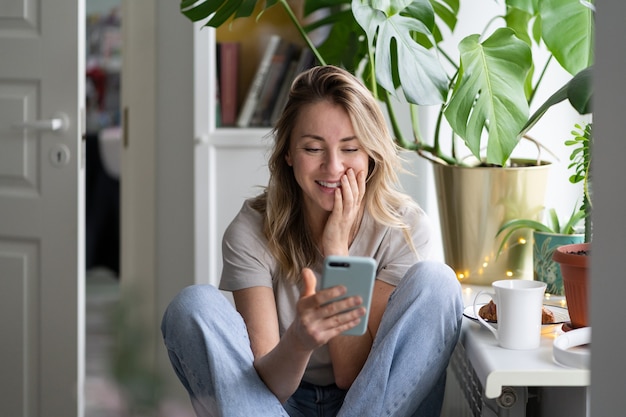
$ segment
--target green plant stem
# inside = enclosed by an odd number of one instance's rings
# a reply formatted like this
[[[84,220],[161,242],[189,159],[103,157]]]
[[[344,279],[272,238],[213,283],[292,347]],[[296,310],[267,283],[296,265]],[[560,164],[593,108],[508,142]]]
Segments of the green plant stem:
[[[300,23],[297,17],[291,8],[288,4],[286,0],[279,0],[279,2],[287,13],[290,19],[294,25],[297,29],[303,39],[314,54],[320,65],[326,65],[326,62],[313,43]]]
[[[419,120],[419,106],[414,104],[409,103],[410,119],[412,130],[413,135],[415,143],[420,144],[420,146],[423,142],[421,138],[421,132]]]
[[[531,104],[540,85],[547,71],[549,65],[552,59],[552,55],[550,55],[547,60],[530,94],[530,96],[528,99],[529,106]]]
[[[368,48],[368,56],[370,72],[369,76],[370,84],[370,90],[376,99],[379,99],[378,95],[378,91],[376,79],[375,67],[374,56],[372,48]],[[389,93],[385,91],[385,96],[384,98],[388,103],[389,99]],[[390,111],[393,112],[393,110]]]
[[[506,25],[506,17],[503,15],[495,15],[486,23],[481,33],[481,37],[484,37],[485,33],[487,33],[488,30],[491,25],[498,20],[502,19],[505,23]]]
[[[451,165],[458,165],[460,164],[456,157],[456,150],[454,144],[454,132],[452,132],[451,143],[451,156],[447,156],[442,153],[440,145],[440,140],[441,128],[444,115],[444,106],[442,105],[438,113],[437,119],[435,125],[433,144],[432,147],[423,146],[423,150],[427,150],[434,156],[442,160]]]
[[[390,99],[390,93],[385,92],[383,100],[387,109],[395,141],[398,146],[404,149],[417,152],[420,156],[424,156],[424,152],[427,152],[436,156],[447,163],[451,163],[451,161],[436,154],[433,148],[423,143],[416,139],[414,142],[409,142],[404,136],[402,132],[393,108],[393,105]]]
[[[437,45],[437,49],[440,54],[444,57],[455,70],[455,72],[458,72],[459,66],[459,64],[452,59],[439,45]]]
[[[438,156],[441,156],[440,141],[440,136],[441,128],[443,117],[444,106],[442,105],[438,113],[436,122],[435,127],[433,143],[433,147],[436,151]]]
[[[405,148],[415,151],[422,157],[431,161],[440,163],[443,162],[449,165],[457,165],[457,161],[453,158],[443,155],[438,145],[439,144],[438,140],[435,140],[435,146],[430,146],[422,142],[420,138],[419,121],[419,113],[418,115],[419,106],[415,105],[410,105],[410,113],[414,139],[414,143],[408,143],[406,142],[401,145]],[[438,129],[434,137],[438,139]],[[431,157],[426,156],[426,152],[433,156]],[[442,114],[440,111],[440,117]],[[440,122],[439,124],[436,126],[440,126]]]
[[[583,134],[586,140],[586,145],[583,149],[583,156],[585,163],[585,167],[586,167],[583,185],[583,204],[585,215],[585,242],[591,242],[592,236],[592,204],[590,187],[591,179],[591,159],[592,133],[593,125],[589,123],[583,128]]]
[[[386,106],[391,125],[395,140],[400,146],[405,147],[403,145],[408,143],[404,137],[401,130],[396,116],[395,111],[391,102],[389,93],[385,91],[383,96],[383,100]]]
[[[445,156],[441,153],[440,140],[441,128],[444,117],[444,112],[446,104],[448,101],[449,97],[446,97],[446,101],[441,106],[436,120],[433,138],[433,144],[431,153],[436,157],[443,160],[452,165],[456,165],[460,162],[456,158],[456,153],[454,137],[454,132],[452,132],[451,145],[451,157]],[[453,86],[456,82],[456,80],[459,75],[459,67],[442,51],[443,54],[456,69],[455,73],[450,79],[448,86],[448,94],[452,94]]]

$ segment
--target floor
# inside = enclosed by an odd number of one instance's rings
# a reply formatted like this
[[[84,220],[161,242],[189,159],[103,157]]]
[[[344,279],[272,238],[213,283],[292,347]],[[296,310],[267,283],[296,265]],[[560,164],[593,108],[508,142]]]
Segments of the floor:
[[[113,342],[111,332],[109,328],[108,319],[110,313],[116,306],[119,299],[119,282],[115,276],[106,270],[92,270],[87,273],[86,298],[86,359],[85,402],[85,417],[115,417],[122,416],[122,400],[115,384],[109,374],[108,351]]]
[[[180,404],[169,401],[163,402],[159,405],[157,410],[146,413],[134,413],[130,412],[122,392],[111,376],[110,367],[110,351],[115,342],[111,328],[111,315],[119,305],[120,295],[118,278],[105,269],[96,269],[88,271],[86,279],[86,347],[85,412],[84,417],[194,417],[189,404]]]

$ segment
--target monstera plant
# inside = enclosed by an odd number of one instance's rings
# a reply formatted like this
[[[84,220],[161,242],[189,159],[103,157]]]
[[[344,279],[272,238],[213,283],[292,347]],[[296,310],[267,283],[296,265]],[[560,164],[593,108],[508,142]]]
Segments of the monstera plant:
[[[415,152],[432,162],[441,222],[445,261],[455,269],[460,280],[470,283],[486,284],[496,279],[532,276],[532,254],[529,249],[517,248],[497,257],[499,243],[495,233],[509,219],[537,217],[543,204],[549,161],[512,158],[513,153],[524,136],[542,147],[539,141],[529,138],[527,132],[552,105],[567,99],[580,113],[588,113],[591,96],[591,68],[593,60],[593,3],[580,0],[482,0],[501,7],[500,13],[477,32],[451,44],[462,6],[477,7],[478,1],[442,0],[305,0],[290,2],[286,0],[181,0],[181,12],[191,20],[216,28],[242,17],[262,18],[263,11],[272,7],[283,8],[320,63],[338,65],[359,76],[387,110],[396,143],[402,148]],[[530,107],[550,65],[557,65],[572,75],[571,79],[530,117]],[[420,123],[420,111],[427,106],[438,108],[432,132],[423,132]],[[308,33],[324,27],[328,36],[321,43],[313,44]],[[396,111],[401,102],[408,103],[410,117],[396,118]],[[524,178],[519,168],[528,168]],[[403,123],[410,123],[410,129],[403,129]],[[406,130],[412,132],[411,137],[405,137]]]

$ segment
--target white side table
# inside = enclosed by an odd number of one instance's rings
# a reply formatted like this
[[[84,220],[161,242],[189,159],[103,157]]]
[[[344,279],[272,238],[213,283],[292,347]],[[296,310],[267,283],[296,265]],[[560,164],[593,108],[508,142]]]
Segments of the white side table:
[[[500,348],[492,333],[473,320],[464,316],[460,340],[465,361],[473,371],[474,375],[482,389],[483,404],[492,412],[483,411],[482,415],[502,415],[501,410],[507,409],[507,416],[526,415],[526,404],[530,395],[536,395],[535,391],[529,395],[529,387],[542,387],[539,391],[541,397],[538,402],[543,415],[583,416],[587,414],[587,387],[590,382],[590,370],[565,367],[554,361],[552,351],[553,340],[562,332],[557,325],[552,332],[542,334],[540,347],[532,350],[511,350]],[[490,287],[463,285],[464,304],[468,306],[472,304],[479,290],[490,290]],[[553,297],[550,301],[557,305],[561,300],[557,297]]]

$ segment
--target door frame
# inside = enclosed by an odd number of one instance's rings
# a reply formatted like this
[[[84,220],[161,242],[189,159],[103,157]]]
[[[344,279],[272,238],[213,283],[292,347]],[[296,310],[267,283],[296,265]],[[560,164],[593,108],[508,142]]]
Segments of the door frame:
[[[150,339],[142,356],[147,367],[160,375],[165,382],[166,395],[185,404],[189,403],[187,394],[173,372],[159,330],[161,317],[168,303],[182,287],[196,283],[195,258],[195,191],[194,60],[194,33],[196,29],[179,11],[178,4],[151,0],[123,1],[122,8],[123,55],[121,105],[123,116],[123,145],[121,155],[120,207],[121,213],[120,250],[120,292],[122,301],[132,299],[139,322],[145,327]]]

